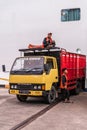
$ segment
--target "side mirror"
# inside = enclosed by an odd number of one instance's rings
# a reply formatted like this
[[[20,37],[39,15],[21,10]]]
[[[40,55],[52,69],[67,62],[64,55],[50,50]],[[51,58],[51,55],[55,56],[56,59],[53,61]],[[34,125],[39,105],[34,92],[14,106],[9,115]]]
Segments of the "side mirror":
[[[49,65],[48,64],[44,64],[44,69],[47,73],[49,70]]]
[[[6,66],[4,65],[2,65],[2,71],[5,72],[6,72]]]

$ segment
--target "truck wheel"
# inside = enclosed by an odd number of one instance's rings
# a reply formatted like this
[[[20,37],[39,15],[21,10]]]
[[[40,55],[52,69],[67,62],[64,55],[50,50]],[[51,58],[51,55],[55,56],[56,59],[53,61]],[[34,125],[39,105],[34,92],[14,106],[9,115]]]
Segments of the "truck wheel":
[[[21,102],[25,102],[27,100],[27,96],[25,95],[16,95],[18,100]]]
[[[77,95],[79,94],[81,90],[81,86],[80,82],[77,82],[76,87],[74,90],[74,94]]]
[[[51,104],[52,103],[55,101],[56,97],[56,90],[54,86],[52,86],[51,90],[50,90],[45,98],[47,103]]]

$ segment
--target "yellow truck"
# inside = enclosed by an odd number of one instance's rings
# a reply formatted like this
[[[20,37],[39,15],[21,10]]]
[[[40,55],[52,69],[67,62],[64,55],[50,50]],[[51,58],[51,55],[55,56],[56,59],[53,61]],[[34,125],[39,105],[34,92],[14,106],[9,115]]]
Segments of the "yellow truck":
[[[62,72],[62,68],[66,67],[67,68],[69,73],[68,80],[68,86],[69,90],[70,90],[74,89],[76,93],[80,93],[79,92],[82,84],[83,90],[85,87],[85,78],[86,58],[84,55],[76,54],[68,52],[64,49],[61,49],[56,47],[54,48],[48,49],[44,48],[44,49],[39,48],[33,49],[22,49],[18,50],[22,53],[23,53],[23,56],[16,58],[16,59],[13,64],[10,72],[9,83],[10,86],[9,91],[10,94],[14,94],[16,95],[18,100],[24,102],[26,101],[28,97],[32,96],[32,97],[36,96],[37,97],[43,96],[46,102],[47,101],[49,103],[53,103],[58,95],[58,89],[60,92],[61,76]],[[78,72],[80,66],[78,65],[80,61],[80,56],[82,59],[82,61],[83,63],[80,70],[81,76]],[[78,58],[78,61],[75,59]],[[72,59],[72,60],[70,59],[71,57]],[[71,76],[72,73],[72,78]],[[70,66],[71,65],[73,66]]]

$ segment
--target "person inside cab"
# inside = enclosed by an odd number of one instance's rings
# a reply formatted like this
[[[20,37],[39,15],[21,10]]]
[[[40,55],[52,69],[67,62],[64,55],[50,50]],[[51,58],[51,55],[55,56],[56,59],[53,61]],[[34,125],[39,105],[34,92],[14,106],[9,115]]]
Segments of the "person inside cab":
[[[56,41],[52,40],[52,33],[48,33],[47,37],[44,38],[43,43],[44,48],[50,48],[55,47],[55,42]]]

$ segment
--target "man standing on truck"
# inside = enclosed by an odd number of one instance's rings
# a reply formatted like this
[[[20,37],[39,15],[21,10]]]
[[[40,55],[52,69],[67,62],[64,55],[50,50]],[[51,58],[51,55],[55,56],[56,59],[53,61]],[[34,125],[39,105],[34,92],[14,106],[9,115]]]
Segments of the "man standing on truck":
[[[52,33],[48,33],[47,37],[44,38],[43,43],[44,48],[47,47],[48,48],[55,47],[55,41],[52,40]]]
[[[69,90],[67,88],[67,72],[68,74],[67,68],[63,68],[62,71],[61,84],[61,89],[63,102],[68,103],[70,103],[70,97]]]

